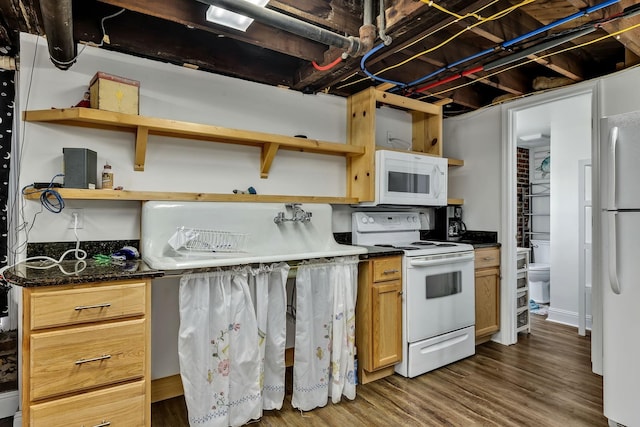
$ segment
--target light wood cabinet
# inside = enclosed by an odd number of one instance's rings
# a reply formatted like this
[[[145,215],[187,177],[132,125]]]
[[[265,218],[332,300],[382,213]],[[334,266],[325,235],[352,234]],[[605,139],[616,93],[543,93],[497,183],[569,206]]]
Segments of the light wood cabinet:
[[[150,426],[150,364],[150,280],[135,280],[59,286],[23,287],[22,402],[23,424],[29,426],[104,425],[123,425]]]
[[[394,365],[402,360],[402,256],[389,256],[370,259],[359,264],[358,293],[356,308],[356,343],[358,355],[358,365],[359,383],[364,384],[394,373]]]
[[[500,330],[500,248],[492,247],[490,248],[480,248],[475,250],[475,318],[476,344],[488,341],[492,334]]]
[[[388,105],[407,112],[411,115],[412,127],[411,150],[417,153],[443,157],[443,136],[442,105],[433,104],[386,92],[377,88],[371,87],[348,97],[347,102],[347,131],[348,145],[355,147],[364,147],[364,155],[348,157],[347,178],[347,197],[355,198],[360,202],[373,201],[375,197],[375,152],[377,148],[375,143],[376,137],[376,109],[378,105]],[[464,164],[463,160],[453,159],[448,159],[449,166],[460,166]],[[464,200],[451,198],[447,201],[449,205],[462,205]]]

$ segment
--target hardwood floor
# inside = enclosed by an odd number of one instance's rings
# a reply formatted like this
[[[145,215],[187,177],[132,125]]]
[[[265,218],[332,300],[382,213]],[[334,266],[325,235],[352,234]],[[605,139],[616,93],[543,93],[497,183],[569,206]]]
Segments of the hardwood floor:
[[[590,352],[590,337],[579,337],[576,329],[544,321],[542,317],[532,315],[532,334],[520,334],[517,345],[505,346],[490,342],[478,346],[474,356],[410,380],[396,375],[358,387],[356,400],[334,404],[302,414],[291,407],[291,395],[287,394],[282,411],[268,411],[256,425],[271,426],[503,426],[607,426],[602,407],[602,378],[591,373]],[[157,427],[173,427],[188,426],[184,399],[180,397],[157,403],[152,406],[152,426]]]

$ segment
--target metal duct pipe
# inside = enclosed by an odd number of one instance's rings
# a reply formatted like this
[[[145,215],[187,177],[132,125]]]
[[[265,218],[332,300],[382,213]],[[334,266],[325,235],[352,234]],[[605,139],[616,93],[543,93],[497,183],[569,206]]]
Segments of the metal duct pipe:
[[[535,54],[542,51],[547,50],[579,37],[592,33],[598,28],[594,26],[576,32],[570,33],[564,36],[552,39],[546,42],[544,42],[516,52],[513,54],[495,60],[484,65],[484,71],[490,71],[501,66],[509,64],[531,55]]]
[[[64,70],[68,69],[76,60],[76,45],[73,39],[72,0],[40,0],[40,5],[50,58],[53,64],[58,68]]]
[[[219,7],[248,17],[266,24],[280,29],[327,45],[345,49],[347,54],[353,56],[361,55],[370,49],[373,44],[373,39],[369,40],[371,31],[363,31],[364,25],[360,29],[360,38],[356,38],[351,36],[347,37],[334,33],[325,29],[288,16],[269,9],[257,6],[247,1],[241,0],[197,0],[202,3]],[[370,25],[373,29],[373,38],[375,37],[375,27]]]

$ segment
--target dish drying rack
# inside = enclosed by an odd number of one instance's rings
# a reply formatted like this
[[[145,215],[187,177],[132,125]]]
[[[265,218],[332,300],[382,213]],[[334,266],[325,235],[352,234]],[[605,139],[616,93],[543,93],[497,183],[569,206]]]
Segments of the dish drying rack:
[[[248,234],[244,233],[205,229],[189,229],[190,237],[184,244],[183,249],[194,252],[244,252],[246,249],[246,243],[248,238]]]

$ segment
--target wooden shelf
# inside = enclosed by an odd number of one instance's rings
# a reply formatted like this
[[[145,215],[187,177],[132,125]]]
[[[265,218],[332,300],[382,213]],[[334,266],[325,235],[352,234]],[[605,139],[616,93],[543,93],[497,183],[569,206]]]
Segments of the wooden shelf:
[[[358,200],[353,198],[318,196],[263,195],[245,194],[227,194],[205,193],[139,191],[117,190],[108,190],[98,189],[94,190],[84,189],[58,188],[56,190],[64,200],[107,200],[140,201],[156,200],[161,201],[204,201],[227,202],[241,202],[304,203],[356,204]],[[23,196],[27,199],[34,200],[39,199],[41,192],[34,189]]]
[[[135,133],[135,152],[134,171],[144,171],[148,135],[154,135],[187,139],[261,147],[261,177],[266,178],[278,149],[343,156],[362,156],[365,152],[365,148],[357,145],[344,144],[265,133],[233,129],[210,125],[120,113],[88,108],[77,108],[24,111],[23,120],[31,122],[41,122]]]
[[[381,150],[396,151],[400,152],[417,154],[422,155],[426,155],[435,156],[435,155],[427,153],[417,151],[407,150],[396,149],[388,147],[377,145],[376,146],[376,150]],[[464,160],[451,158],[447,158],[448,162],[448,166],[464,166]]]

